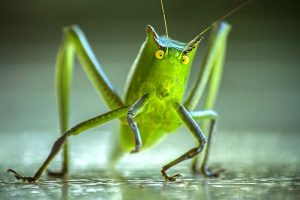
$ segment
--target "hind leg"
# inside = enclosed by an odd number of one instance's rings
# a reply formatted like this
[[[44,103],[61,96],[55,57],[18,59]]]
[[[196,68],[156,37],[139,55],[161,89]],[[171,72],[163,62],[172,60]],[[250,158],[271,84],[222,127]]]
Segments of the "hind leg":
[[[63,135],[69,128],[69,96],[70,92],[71,82],[73,71],[73,66],[74,56],[76,55],[92,84],[100,95],[105,101],[111,109],[115,109],[124,106],[120,98],[102,69],[95,56],[84,34],[78,26],[72,26],[64,28],[64,34],[62,42],[60,48],[58,52],[56,64],[56,90],[57,94],[59,111],[60,123],[60,131]],[[62,168],[60,172],[53,172],[47,171],[51,175],[58,176],[62,176],[69,172],[69,146],[67,142],[63,149],[63,163]]]

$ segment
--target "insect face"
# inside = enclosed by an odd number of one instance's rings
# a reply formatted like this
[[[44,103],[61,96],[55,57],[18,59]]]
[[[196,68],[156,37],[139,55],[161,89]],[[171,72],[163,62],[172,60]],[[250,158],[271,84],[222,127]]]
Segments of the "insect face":
[[[198,46],[198,42],[188,44],[177,41],[165,36],[158,36],[155,31],[151,26],[147,26],[147,47],[147,51],[150,51],[152,55],[152,59],[151,64],[147,67],[149,67],[148,79],[147,82],[152,84],[152,89],[156,91],[156,95],[159,99],[164,100],[172,99],[177,101],[181,99],[187,82],[192,62],[194,58],[195,53]]]

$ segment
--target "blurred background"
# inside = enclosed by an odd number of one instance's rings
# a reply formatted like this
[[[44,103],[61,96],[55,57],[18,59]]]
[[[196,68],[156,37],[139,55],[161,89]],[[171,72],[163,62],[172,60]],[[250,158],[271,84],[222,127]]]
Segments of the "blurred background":
[[[54,70],[56,54],[62,37],[62,27],[72,24],[78,24],[84,31],[101,65],[118,92],[122,94],[127,74],[145,38],[145,26],[150,23],[159,34],[164,34],[163,18],[159,1],[120,0],[60,1],[0,1],[0,174],[0,180],[12,180],[4,171],[9,167],[32,174],[48,153],[54,140],[58,137],[58,113],[54,89]],[[299,47],[300,35],[299,23],[300,15],[299,3],[295,0],[279,1],[255,1],[225,20],[232,25],[222,83],[216,108],[220,115],[217,135],[212,152],[211,162],[230,168],[234,167],[233,173],[244,167],[253,172],[260,166],[264,169],[262,177],[282,176],[299,179],[300,107],[299,81],[300,69]],[[170,37],[185,42],[189,41],[202,30],[244,1],[240,0],[219,1],[215,0],[165,0],[164,4]],[[111,135],[117,133],[116,122],[111,122],[72,139],[71,146],[73,160],[71,168],[87,171],[91,168],[103,167],[108,153]],[[171,135],[155,148],[140,155],[130,156],[122,161],[124,165],[144,166],[146,162],[158,167],[153,174],[148,175],[160,178],[159,171],[160,167],[195,144],[192,135],[183,128]],[[107,111],[107,107],[94,90],[81,69],[80,65],[76,62],[71,101],[71,126]],[[198,57],[194,63],[190,83],[199,69],[207,44],[208,34],[198,51]],[[59,158],[53,162],[53,168],[59,167]],[[181,165],[186,167],[190,162],[186,162]]]

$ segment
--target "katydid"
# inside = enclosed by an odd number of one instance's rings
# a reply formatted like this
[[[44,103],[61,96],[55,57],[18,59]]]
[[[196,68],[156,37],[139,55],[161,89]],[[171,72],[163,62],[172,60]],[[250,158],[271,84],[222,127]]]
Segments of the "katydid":
[[[68,137],[77,135],[88,129],[95,127],[114,119],[119,119],[121,123],[119,145],[112,154],[115,161],[125,153],[136,153],[151,147],[158,142],[165,136],[174,131],[184,124],[196,139],[197,145],[176,159],[162,167],[161,172],[166,181],[174,181],[180,174],[170,176],[166,173],[168,169],[185,160],[194,158],[193,169],[206,176],[214,176],[218,173],[211,173],[207,167],[211,138],[218,115],[213,109],[219,88],[225,54],[227,38],[231,28],[226,22],[220,22],[225,18],[249,2],[243,4],[215,22],[188,43],[179,42],[168,37],[166,22],[162,0],[161,3],[167,36],[159,36],[151,25],[146,26],[146,40],[142,45],[130,71],[125,89],[125,98],[122,100],[103,71],[92,50],[84,34],[78,26],[72,26],[64,28],[64,36],[57,56],[56,69],[56,86],[58,99],[60,122],[61,137],[55,142],[49,155],[42,165],[33,177],[27,177],[20,174],[11,169],[7,169],[19,180],[30,182],[34,182],[38,180],[53,158],[63,149],[63,166],[61,172],[48,172],[52,175],[62,176],[68,173],[69,167]],[[111,111],[85,121],[69,129],[69,97],[73,67],[73,60],[76,55],[88,77],[99,94],[107,104]],[[192,63],[203,34],[211,28],[211,33],[208,50],[199,73],[185,101],[186,87]],[[196,122],[206,120],[210,122],[206,138],[202,130]],[[204,155],[204,161],[198,170],[196,156],[202,152],[207,142],[207,150]],[[196,106],[207,87],[207,92],[203,110],[195,110]]]

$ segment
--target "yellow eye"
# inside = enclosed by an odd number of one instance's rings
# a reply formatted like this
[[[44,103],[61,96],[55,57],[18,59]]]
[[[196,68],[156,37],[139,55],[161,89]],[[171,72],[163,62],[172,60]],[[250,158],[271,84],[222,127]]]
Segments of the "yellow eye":
[[[156,58],[158,59],[162,59],[164,56],[164,51],[160,50],[157,50],[155,54]]]
[[[185,65],[189,63],[189,57],[187,55],[183,55],[181,60],[184,65],[185,63]]]

